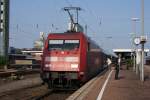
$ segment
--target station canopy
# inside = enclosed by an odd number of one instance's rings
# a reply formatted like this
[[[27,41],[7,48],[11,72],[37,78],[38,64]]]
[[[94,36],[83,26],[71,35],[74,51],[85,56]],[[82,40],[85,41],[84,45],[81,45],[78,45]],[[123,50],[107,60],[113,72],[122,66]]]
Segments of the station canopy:
[[[132,55],[136,50],[134,49],[113,49],[113,52],[117,55],[121,54],[121,57],[124,58],[128,58],[132,56]],[[144,50],[146,54],[146,56],[149,51],[149,49],[146,49]],[[142,50],[140,49],[137,50],[139,52]]]

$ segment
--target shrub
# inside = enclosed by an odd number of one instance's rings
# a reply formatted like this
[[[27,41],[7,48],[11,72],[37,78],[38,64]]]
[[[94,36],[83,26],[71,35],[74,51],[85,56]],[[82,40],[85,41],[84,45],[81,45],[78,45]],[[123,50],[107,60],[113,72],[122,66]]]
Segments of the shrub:
[[[129,59],[126,60],[127,65],[127,69],[128,71],[129,67],[133,67],[133,60]]]
[[[6,65],[7,61],[6,63],[6,58],[4,56],[0,56],[0,66]]]

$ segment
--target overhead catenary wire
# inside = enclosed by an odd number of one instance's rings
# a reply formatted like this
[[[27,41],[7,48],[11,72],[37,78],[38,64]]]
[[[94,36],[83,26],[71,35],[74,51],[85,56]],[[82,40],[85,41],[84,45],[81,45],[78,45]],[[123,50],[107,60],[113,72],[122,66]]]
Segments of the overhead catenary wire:
[[[98,16],[97,18],[96,16],[93,12],[89,7],[86,1],[87,0],[84,0],[84,1],[83,5],[84,3],[86,7],[90,14],[90,16],[93,15],[97,21]],[[90,26],[92,25],[88,25],[84,19],[84,18],[81,17],[81,14],[80,17],[82,21],[86,26],[87,24],[87,28],[88,27],[91,32],[92,30],[92,33],[96,33],[92,27]],[[68,5],[72,5],[70,1],[69,3],[69,0],[66,0],[66,2]],[[101,25],[102,24],[101,19],[100,17],[100,20],[99,25]]]
[[[87,2],[85,1],[87,0],[84,0],[84,3],[83,3],[86,7],[88,10],[90,14],[88,15],[92,16],[90,15],[94,16],[94,19],[99,21],[96,22],[98,22],[97,25],[99,25],[101,28],[102,22],[102,17],[101,16],[97,16],[94,12],[95,11],[91,10]],[[98,31],[99,33],[99,30]]]
[[[16,30],[18,31],[14,33],[11,34],[18,34],[18,32],[21,33],[21,34],[26,36],[32,38],[31,36],[33,35],[31,33],[33,32],[27,32],[19,28],[15,29],[17,28],[10,27]],[[22,34],[23,33],[25,34]]]
[[[96,15],[89,7],[87,2],[85,1],[87,0],[84,0],[84,3],[83,3],[86,7],[88,10],[91,16],[92,15],[95,17],[96,21],[98,17]]]
[[[85,20],[85,18],[83,18],[80,14],[80,17],[81,21],[85,24],[87,29],[90,30],[93,35],[89,37],[95,38],[93,37],[95,36],[97,32],[95,32],[95,31],[91,26],[90,24],[89,26]],[[90,9],[90,13],[93,15],[92,11]],[[66,4],[67,2],[70,6],[70,2],[68,3],[67,1]],[[101,22],[100,20],[100,24],[101,26]],[[87,30],[86,29],[86,31],[87,31]],[[87,35],[87,32],[86,33]],[[102,43],[101,44],[102,46]]]
[[[96,33],[92,27],[86,23],[86,22],[82,16],[80,16],[82,22],[86,25],[87,25],[87,29],[88,27],[89,29],[92,33]]]

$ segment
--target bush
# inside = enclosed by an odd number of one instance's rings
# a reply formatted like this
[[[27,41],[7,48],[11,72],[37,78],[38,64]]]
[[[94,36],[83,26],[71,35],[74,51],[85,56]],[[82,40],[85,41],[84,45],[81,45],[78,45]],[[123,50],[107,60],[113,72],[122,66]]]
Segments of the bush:
[[[133,67],[133,60],[129,59],[126,60],[127,65],[127,69],[128,71],[129,67]]]
[[[7,61],[6,63],[6,58],[4,56],[0,56],[0,66],[6,65]]]

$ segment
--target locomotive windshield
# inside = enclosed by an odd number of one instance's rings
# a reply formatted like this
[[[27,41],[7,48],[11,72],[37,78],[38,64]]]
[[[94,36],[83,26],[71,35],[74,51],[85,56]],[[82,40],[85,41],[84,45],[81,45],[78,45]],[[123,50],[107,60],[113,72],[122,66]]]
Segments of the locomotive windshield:
[[[79,43],[80,45],[79,40],[49,40],[49,45],[48,49],[51,50],[72,50],[80,48],[79,47]]]

